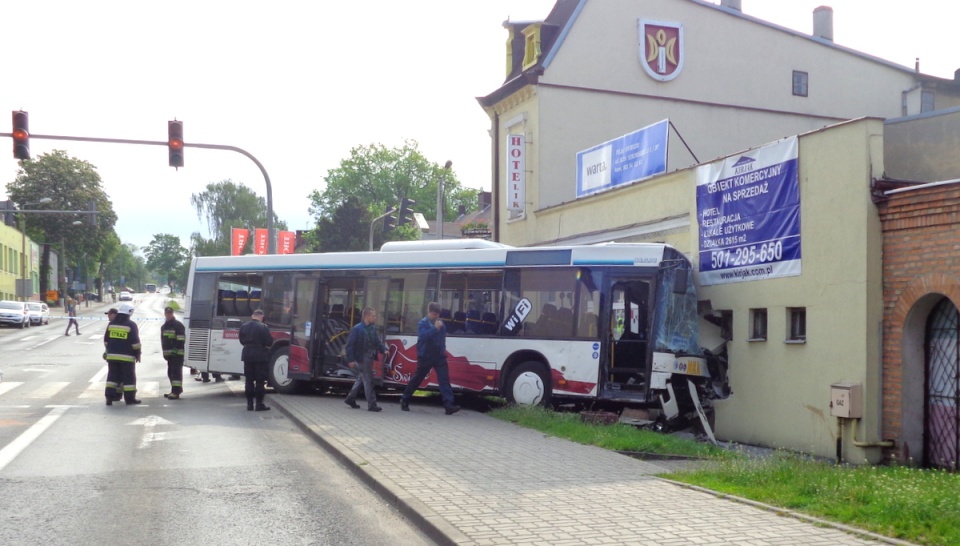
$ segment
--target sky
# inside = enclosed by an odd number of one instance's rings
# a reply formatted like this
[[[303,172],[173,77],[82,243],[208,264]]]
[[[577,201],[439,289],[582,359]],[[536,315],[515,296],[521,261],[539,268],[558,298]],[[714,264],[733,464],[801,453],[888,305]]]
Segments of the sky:
[[[274,211],[292,230],[312,228],[308,196],[354,147],[375,144],[399,148],[407,139],[416,141],[427,159],[441,165],[450,159],[459,182],[468,188],[491,189],[490,121],[475,99],[497,89],[505,77],[505,20],[541,20],[550,12],[554,0],[375,0],[327,1],[171,0],[164,2],[34,0],[0,3],[6,48],[4,85],[0,86],[0,109],[29,111],[31,134],[165,141],[167,120],[183,120],[185,142],[238,146],[261,161],[271,180]],[[251,160],[236,152],[185,148],[185,168],[168,167],[166,147],[73,142],[32,139],[32,156],[58,149],[95,165],[118,215],[116,229],[122,241],[142,248],[157,234],[174,234],[187,246],[191,232],[211,235],[189,200],[211,183],[229,179],[265,196],[264,176]],[[960,6],[935,0],[916,0],[901,4],[871,0],[742,0],[743,13],[805,33],[811,33],[813,8],[825,4],[834,8],[834,42],[911,68],[919,56],[922,73],[949,79],[960,65],[960,56],[950,39]],[[0,154],[0,195],[17,174],[17,163],[10,152]]]

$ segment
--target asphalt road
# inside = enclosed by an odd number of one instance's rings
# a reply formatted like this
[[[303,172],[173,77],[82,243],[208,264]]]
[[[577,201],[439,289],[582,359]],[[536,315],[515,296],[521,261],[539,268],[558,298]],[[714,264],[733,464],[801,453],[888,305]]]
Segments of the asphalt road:
[[[201,384],[186,377],[184,399],[170,402],[161,396],[170,390],[159,342],[163,296],[138,294],[136,314],[144,343],[144,361],[138,365],[138,386],[143,405],[104,404],[103,385],[102,335],[107,321],[81,320],[81,336],[63,336],[64,319],[53,318],[50,325],[22,330],[0,329],[0,368],[5,372],[0,390],[0,544],[85,544],[132,541],[144,544],[306,544],[409,545],[430,544],[429,540],[310,440],[279,412],[246,412],[241,381]]]

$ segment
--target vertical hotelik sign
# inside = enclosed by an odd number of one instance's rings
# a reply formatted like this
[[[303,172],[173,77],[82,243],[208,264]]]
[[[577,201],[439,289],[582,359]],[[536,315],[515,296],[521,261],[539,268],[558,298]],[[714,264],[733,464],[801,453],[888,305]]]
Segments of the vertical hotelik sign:
[[[246,244],[249,234],[249,230],[241,228],[232,228],[231,247],[231,255],[241,255]]]
[[[525,137],[522,135],[508,135],[507,140],[507,172],[508,176],[507,197],[507,209],[520,213],[524,211],[525,188]]]
[[[264,228],[256,228],[255,231],[254,253],[258,255],[266,255],[268,247],[268,230]]]
[[[801,275],[800,201],[798,167],[798,138],[791,137],[725,160],[701,166],[697,170],[697,215],[699,227],[699,271],[701,285],[715,285]]]

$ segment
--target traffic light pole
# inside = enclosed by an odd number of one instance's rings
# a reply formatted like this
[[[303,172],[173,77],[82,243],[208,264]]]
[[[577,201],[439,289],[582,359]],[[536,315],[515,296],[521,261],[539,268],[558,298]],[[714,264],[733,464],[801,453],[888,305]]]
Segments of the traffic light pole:
[[[274,225],[273,212],[272,186],[268,175],[262,164],[250,153],[240,148],[227,145],[191,143],[184,142],[182,146],[187,147],[232,151],[237,152],[251,159],[260,170],[264,178],[266,186],[268,249],[268,254],[276,254],[277,248]],[[91,137],[83,137],[56,135],[45,135],[29,134],[30,139],[40,139],[106,143],[129,144],[162,146],[167,147],[170,143],[166,141],[156,141]],[[13,137],[13,133],[0,133],[0,137]],[[372,233],[371,235],[371,248],[372,246]]]
[[[392,208],[384,214],[375,218],[371,222],[370,226],[369,239],[369,250],[373,252],[374,231],[374,227],[376,222],[396,212],[397,210],[396,208]]]

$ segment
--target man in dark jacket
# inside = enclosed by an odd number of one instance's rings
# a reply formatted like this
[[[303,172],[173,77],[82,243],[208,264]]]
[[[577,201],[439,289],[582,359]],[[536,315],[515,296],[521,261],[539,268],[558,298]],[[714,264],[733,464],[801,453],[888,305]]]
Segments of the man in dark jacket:
[[[138,404],[142,401],[136,398],[136,383],[135,364],[141,360],[141,344],[137,325],[130,318],[135,308],[131,304],[125,302],[119,306],[118,313],[108,326],[104,335],[104,343],[106,347],[106,358],[108,365],[108,371],[105,392],[107,406],[112,405],[118,384],[123,384],[123,398],[127,404]]]
[[[239,340],[243,347],[241,357],[244,364],[245,390],[248,411],[267,411],[272,409],[264,404],[265,389],[268,373],[270,349],[273,343],[273,339],[269,329],[263,322],[264,312],[258,309],[253,312],[250,320],[241,326],[238,336]]]
[[[163,356],[167,363],[167,374],[171,384],[171,393],[163,394],[165,398],[173,400],[179,399],[183,389],[183,368],[185,353],[184,349],[185,343],[185,326],[175,318],[173,308],[168,306],[164,310],[166,321],[161,328],[161,345]]]
[[[442,308],[438,302],[429,302],[426,316],[418,322],[417,369],[405,388],[400,401],[401,411],[409,411],[409,402],[413,395],[432,368],[436,371],[437,380],[446,415],[451,415],[459,411],[460,407],[455,405],[449,375],[445,345],[446,331],[443,321],[438,318]]]
[[[376,332],[377,311],[372,308],[365,308],[362,313],[362,321],[351,329],[346,345],[346,359],[349,367],[358,370],[359,374],[353,386],[344,401],[349,407],[356,409],[360,407],[356,402],[361,386],[363,387],[369,411],[378,412],[382,409],[376,403],[376,395],[373,383],[373,364],[378,352],[387,353],[387,348]]]

